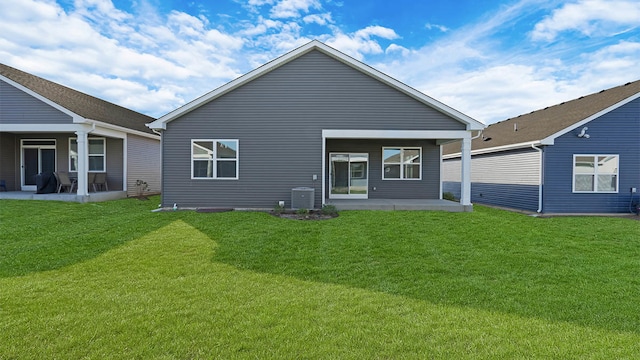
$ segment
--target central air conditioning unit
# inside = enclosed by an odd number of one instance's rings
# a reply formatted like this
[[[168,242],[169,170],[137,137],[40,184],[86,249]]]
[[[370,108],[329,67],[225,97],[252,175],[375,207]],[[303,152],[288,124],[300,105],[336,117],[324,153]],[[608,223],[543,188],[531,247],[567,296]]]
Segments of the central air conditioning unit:
[[[291,200],[291,209],[314,209],[314,203],[315,191],[313,188],[305,187],[298,187],[292,189]]]

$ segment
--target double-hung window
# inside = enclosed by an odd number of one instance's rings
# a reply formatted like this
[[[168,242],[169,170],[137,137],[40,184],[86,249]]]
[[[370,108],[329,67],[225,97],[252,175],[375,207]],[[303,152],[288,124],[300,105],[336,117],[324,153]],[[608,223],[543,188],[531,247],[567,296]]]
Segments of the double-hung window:
[[[573,168],[573,192],[603,192],[614,193],[618,192],[618,179],[619,155],[574,155]]]
[[[419,180],[421,179],[421,147],[383,147],[383,179],[387,180],[394,179]]]
[[[198,139],[191,141],[192,171],[192,179],[238,179],[238,140],[222,140]]]
[[[87,148],[88,152],[88,172],[106,172],[106,145],[105,138],[88,138],[88,144]],[[78,151],[77,138],[69,138],[69,172],[78,172]]]

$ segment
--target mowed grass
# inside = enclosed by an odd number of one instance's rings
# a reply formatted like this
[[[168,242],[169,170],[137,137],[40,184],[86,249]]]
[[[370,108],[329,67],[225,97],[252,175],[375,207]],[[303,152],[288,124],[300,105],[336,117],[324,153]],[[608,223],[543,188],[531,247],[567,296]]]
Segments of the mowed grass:
[[[203,358],[394,358],[505,358],[640,358],[640,222],[626,219],[586,217],[541,219],[478,206],[473,213],[351,211],[327,221],[297,221],[276,218],[264,213],[209,213],[181,212],[151,213],[159,199],[147,201],[132,199],[95,204],[0,200],[0,359],[83,358],[151,358],[180,359]]]

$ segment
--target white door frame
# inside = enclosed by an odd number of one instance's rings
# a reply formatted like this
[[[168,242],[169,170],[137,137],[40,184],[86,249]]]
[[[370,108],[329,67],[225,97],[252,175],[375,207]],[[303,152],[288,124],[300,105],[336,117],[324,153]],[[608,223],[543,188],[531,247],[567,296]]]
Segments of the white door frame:
[[[329,160],[328,164],[329,168],[329,179],[331,179],[333,175],[332,156],[337,155],[346,155],[349,157],[348,164],[348,184],[347,188],[350,193],[344,194],[332,194],[331,189],[331,182],[329,185],[329,198],[334,199],[368,199],[368,190],[369,168],[369,154],[361,152],[330,152],[329,155]],[[365,184],[364,188],[367,191],[363,194],[351,194],[350,191],[352,184],[351,160],[351,156],[355,156],[366,157],[366,172],[364,180]]]
[[[25,168],[24,149],[38,149],[38,173],[42,172],[42,164],[41,151],[39,150],[45,149],[54,150],[54,171],[58,170],[57,169],[57,143],[56,139],[20,139],[20,163],[21,191],[37,191],[37,185],[26,185]],[[51,142],[54,144],[25,144],[25,142]]]

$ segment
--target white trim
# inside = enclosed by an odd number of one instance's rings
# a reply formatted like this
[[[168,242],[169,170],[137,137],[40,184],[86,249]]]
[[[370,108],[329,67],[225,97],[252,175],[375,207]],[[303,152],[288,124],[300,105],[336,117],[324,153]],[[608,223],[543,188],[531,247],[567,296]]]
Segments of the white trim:
[[[239,180],[239,139],[191,139],[190,144],[190,160],[191,164],[190,168],[191,170],[190,178],[193,180]],[[194,142],[212,142],[213,147],[212,152],[212,159],[206,161],[212,161],[212,177],[194,177],[194,161],[193,146]],[[216,142],[236,142],[236,155],[235,159],[218,159],[216,152]],[[217,177],[217,161],[235,161],[236,165],[235,174],[237,175],[234,177]]]
[[[363,129],[359,130],[347,129],[342,130],[332,129],[323,129],[322,134],[323,138],[345,139],[459,139],[466,138],[471,136],[470,132],[465,130],[367,130]]]
[[[128,184],[128,137],[123,138],[123,165],[122,163],[123,169],[122,167],[123,174],[122,178],[123,186],[122,184],[123,191],[127,192]]]
[[[444,167],[443,169],[444,164],[443,159],[443,146],[439,144],[439,175],[440,173],[439,180],[439,199],[442,200],[443,198],[443,173]]]
[[[368,199],[369,173],[369,153],[355,152],[331,152],[329,154],[330,164],[331,162],[331,156],[336,154],[349,155],[349,162],[348,160],[349,167],[349,183],[348,188],[351,189],[351,166],[350,168],[351,160],[351,155],[358,156],[366,156],[367,160],[366,165],[366,194],[332,194],[330,190],[329,197],[331,199]],[[331,178],[331,171],[329,171],[330,176]]]
[[[87,161],[87,172],[92,173],[102,173],[107,172],[106,165],[107,167],[107,138],[103,137],[89,136],[87,138],[87,160],[91,155],[96,156],[103,156],[103,167],[102,165],[103,170],[92,170],[88,169],[89,163]],[[103,154],[89,154],[89,140],[101,140],[103,144]],[[71,141],[76,139],[76,148],[77,146],[77,137],[69,137],[69,141],[68,156],[69,164],[68,172],[78,172],[78,169],[74,170],[71,169]],[[78,152],[78,158],[80,157],[79,150]]]
[[[536,140],[536,141],[521,143],[507,145],[489,148],[473,150],[471,152],[471,156],[497,152],[525,148],[529,148],[533,145],[537,146],[541,144],[540,140]],[[443,159],[448,159],[459,158],[461,155],[460,151],[456,153],[454,153],[443,155]]]
[[[436,100],[397,80],[327,45],[317,40],[314,40],[273,60],[200,97],[146,125],[152,129],[166,129],[166,123],[171,121],[251,81],[313,50],[317,50],[396,89],[466,125],[466,130],[481,130],[485,128],[484,124]]]
[[[41,164],[41,154],[40,149],[45,149],[54,150],[54,172],[58,170],[57,161],[57,156],[58,152],[57,147],[57,139],[25,138],[20,138],[20,186],[22,191],[37,191],[37,185],[25,185],[25,178],[24,149],[38,149],[38,173],[42,172]],[[51,145],[24,145],[24,141],[51,141],[55,144]]]
[[[156,140],[160,140],[160,135],[151,134],[137,130],[132,129],[125,127],[107,123],[97,120],[87,119],[87,122],[94,123],[97,127],[95,132],[101,135],[120,138],[125,138],[126,134],[131,134]],[[110,133],[105,130],[101,130],[100,128],[112,130]],[[112,131],[115,130],[116,132]]]
[[[382,158],[381,181],[422,181],[422,168],[423,170],[422,161],[423,163],[422,150],[423,148],[420,146],[382,146]],[[405,149],[418,149],[420,162],[419,163],[419,178],[408,178],[404,176],[404,162],[402,161],[402,157]],[[400,161],[396,163],[392,162],[390,163],[385,161],[384,153],[385,149],[400,149]],[[398,165],[400,166],[400,171],[399,178],[385,178],[385,164]]]
[[[586,154],[574,153],[572,163],[572,193],[579,194],[615,194],[619,193],[620,155],[618,154]],[[576,180],[575,182],[576,173],[575,171],[576,167],[576,157],[593,157],[595,162],[594,171],[592,175],[594,176],[593,191],[586,191],[576,190],[575,188]],[[600,175],[597,170],[597,157],[606,157],[608,156],[615,157],[617,161],[616,173],[605,173],[602,175],[615,175],[616,179],[616,191],[598,191],[598,175]],[[586,173],[581,175],[591,175]]]
[[[326,139],[323,133],[322,140],[322,192],[321,190],[322,196],[322,207],[324,207],[326,203],[326,179],[327,163],[326,158],[327,160],[326,147]]]

